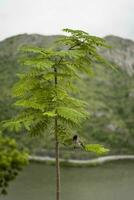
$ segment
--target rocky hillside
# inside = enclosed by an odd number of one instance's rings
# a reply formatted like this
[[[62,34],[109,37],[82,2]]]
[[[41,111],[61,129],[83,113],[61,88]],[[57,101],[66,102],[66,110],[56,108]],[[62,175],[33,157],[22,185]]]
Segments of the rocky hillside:
[[[95,65],[95,76],[89,78],[85,77],[85,83],[78,83],[78,87],[81,87],[81,95],[89,104],[90,119],[85,123],[83,128],[79,130],[89,140],[95,142],[102,142],[108,146],[112,147],[112,152],[126,152],[133,153],[134,149],[134,79],[134,42],[130,40],[124,39],[112,35],[110,36],[106,36],[105,39],[108,45],[111,46],[109,49],[103,49],[99,50],[102,55],[113,64],[118,66],[119,70],[117,71],[99,65]],[[1,120],[9,118],[14,115],[15,109],[12,107],[10,95],[12,86],[16,81],[16,73],[17,73],[23,70],[20,66],[17,60],[18,58],[18,49],[23,45],[36,45],[42,47],[49,47],[53,45],[55,40],[62,36],[46,36],[35,34],[27,35],[29,34],[23,34],[21,35],[17,35],[0,42],[0,93],[1,91],[0,100],[0,110],[1,114],[0,119]],[[21,142],[31,148],[35,147],[34,141],[32,139],[32,143],[24,140]],[[48,137],[42,145],[49,148],[47,145],[49,140]]]
[[[103,56],[104,54],[106,58],[112,62],[116,63],[117,65],[121,67],[121,69],[125,71],[131,76],[134,74],[134,42],[132,40],[124,39],[116,36],[112,36],[106,36],[105,39],[107,42],[112,48],[111,48],[108,50],[103,52]]]

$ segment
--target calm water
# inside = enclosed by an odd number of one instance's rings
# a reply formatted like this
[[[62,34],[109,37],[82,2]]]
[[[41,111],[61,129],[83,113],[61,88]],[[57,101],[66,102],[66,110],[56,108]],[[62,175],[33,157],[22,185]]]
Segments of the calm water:
[[[62,200],[134,200],[134,162],[124,163],[118,162],[113,163],[109,163],[102,166],[91,168],[62,168]],[[47,166],[43,164],[32,164],[27,167],[10,187],[9,191],[8,196],[0,198],[2,200],[55,200],[55,170],[54,166]]]

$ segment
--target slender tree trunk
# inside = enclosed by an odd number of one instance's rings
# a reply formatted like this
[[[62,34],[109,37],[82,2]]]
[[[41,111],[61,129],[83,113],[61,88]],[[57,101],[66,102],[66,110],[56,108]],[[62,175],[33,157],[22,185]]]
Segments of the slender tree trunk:
[[[58,119],[56,115],[55,117],[55,128],[54,126],[55,132],[55,149],[56,165],[56,200],[60,200],[60,170],[59,155],[59,148],[58,133]],[[57,86],[57,70],[58,69],[54,68],[55,76],[55,90]]]
[[[55,140],[56,144],[55,148],[56,158],[56,200],[60,200],[60,170],[59,155],[59,145],[57,131],[57,120],[55,117]]]

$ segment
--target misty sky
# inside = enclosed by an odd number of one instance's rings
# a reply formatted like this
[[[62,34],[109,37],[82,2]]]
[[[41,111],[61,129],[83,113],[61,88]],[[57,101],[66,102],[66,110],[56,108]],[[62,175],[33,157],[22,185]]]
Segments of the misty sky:
[[[68,28],[81,29],[90,33],[100,36],[104,36],[110,34],[117,35],[126,38],[130,38],[134,40],[134,0],[0,0],[0,40],[15,35],[25,33],[53,34],[62,34],[61,29],[68,27]]]

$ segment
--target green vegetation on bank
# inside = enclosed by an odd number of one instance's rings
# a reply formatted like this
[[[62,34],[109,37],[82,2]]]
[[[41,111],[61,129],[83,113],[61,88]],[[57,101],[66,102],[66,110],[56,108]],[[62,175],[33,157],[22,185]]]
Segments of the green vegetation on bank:
[[[12,139],[8,137],[3,137],[1,134],[0,136],[0,193],[4,195],[7,193],[7,189],[9,185],[10,181],[14,180],[18,174],[22,169],[24,166],[28,164],[28,154],[22,150],[19,149],[14,139]]]

